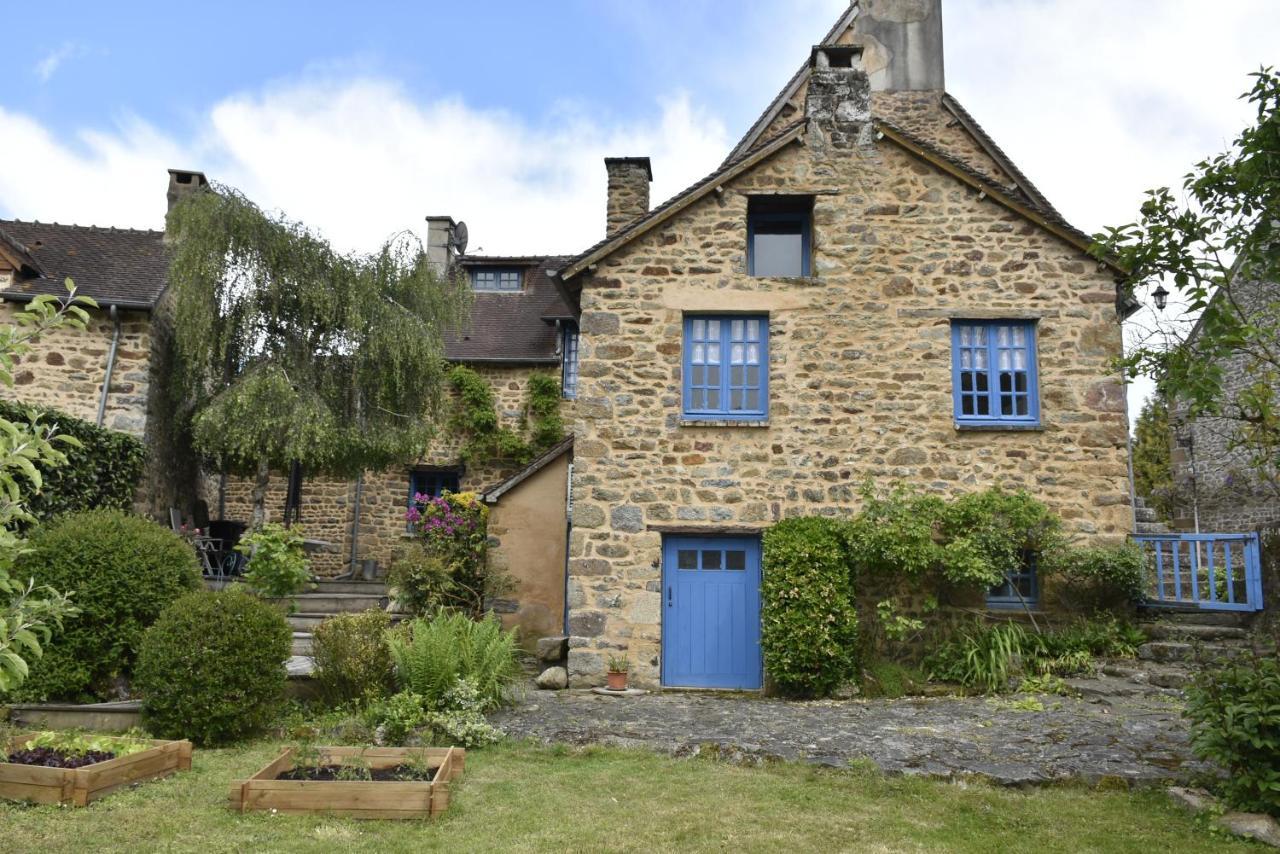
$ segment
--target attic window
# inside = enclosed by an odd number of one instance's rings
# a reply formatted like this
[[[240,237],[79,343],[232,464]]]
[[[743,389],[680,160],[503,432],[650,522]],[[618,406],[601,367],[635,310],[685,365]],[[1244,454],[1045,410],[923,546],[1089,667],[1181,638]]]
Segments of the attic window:
[[[516,267],[482,267],[473,269],[471,275],[472,286],[474,291],[503,292],[518,292],[522,290],[523,269]]]
[[[809,196],[750,197],[748,207],[748,259],[750,275],[761,277],[802,277],[810,275],[810,253],[813,198]]]

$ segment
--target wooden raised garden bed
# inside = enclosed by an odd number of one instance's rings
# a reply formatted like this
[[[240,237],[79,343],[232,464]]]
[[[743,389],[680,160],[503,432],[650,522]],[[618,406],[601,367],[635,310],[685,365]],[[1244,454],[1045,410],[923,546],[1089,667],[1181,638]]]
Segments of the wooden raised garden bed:
[[[148,740],[150,747],[140,752],[73,769],[0,762],[0,798],[29,801],[40,804],[58,804],[84,806],[116,789],[137,782],[163,777],[178,771],[191,769],[192,746],[189,741]],[[39,733],[30,732],[17,735],[6,746],[6,752],[16,750]]]
[[[466,752],[458,748],[386,748],[318,747],[318,764],[341,766],[355,761],[373,772],[418,763],[435,770],[431,781],[325,780],[282,780],[277,778],[295,769],[295,748],[289,747],[255,776],[232,784],[229,805],[236,811],[270,811],[304,814],[323,813],[363,819],[421,819],[438,816],[449,804],[449,782],[462,773]]]

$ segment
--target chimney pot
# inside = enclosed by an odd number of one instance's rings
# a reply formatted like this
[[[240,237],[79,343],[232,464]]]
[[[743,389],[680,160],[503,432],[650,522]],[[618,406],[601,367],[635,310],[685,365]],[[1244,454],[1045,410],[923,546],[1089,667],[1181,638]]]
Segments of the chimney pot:
[[[605,162],[608,178],[608,188],[606,236],[612,236],[648,213],[650,204],[650,187],[652,180],[651,163],[649,157],[606,157]]]

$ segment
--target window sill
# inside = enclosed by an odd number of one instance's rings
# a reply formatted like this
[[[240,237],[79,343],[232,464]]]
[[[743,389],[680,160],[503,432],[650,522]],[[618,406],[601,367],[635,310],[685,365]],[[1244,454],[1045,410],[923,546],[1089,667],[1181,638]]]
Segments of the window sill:
[[[975,423],[955,422],[954,426],[957,432],[1044,432],[1045,428],[1043,424],[1018,423],[1014,422],[1004,423],[995,422],[991,423]]]
[[[748,274],[750,278],[787,284],[804,285],[816,285],[820,284],[824,281],[821,277],[813,275],[805,276],[759,276],[752,274]]]
[[[769,428],[769,422],[768,418],[756,419],[744,419],[740,420],[732,419],[694,418],[685,417],[680,420],[680,426],[698,428]]]

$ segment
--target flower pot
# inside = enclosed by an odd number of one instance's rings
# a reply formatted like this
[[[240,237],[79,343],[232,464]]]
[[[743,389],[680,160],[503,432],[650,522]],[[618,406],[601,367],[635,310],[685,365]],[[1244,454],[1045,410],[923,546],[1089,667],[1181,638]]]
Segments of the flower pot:
[[[628,673],[625,671],[608,671],[606,675],[608,689],[617,691],[621,691],[627,689],[627,681]]]

